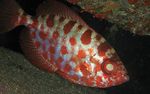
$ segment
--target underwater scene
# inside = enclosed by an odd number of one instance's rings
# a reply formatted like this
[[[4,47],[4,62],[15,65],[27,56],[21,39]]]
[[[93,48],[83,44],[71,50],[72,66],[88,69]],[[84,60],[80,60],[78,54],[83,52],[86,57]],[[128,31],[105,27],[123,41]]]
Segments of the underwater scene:
[[[0,0],[0,94],[149,94],[150,85],[150,11],[150,0]]]

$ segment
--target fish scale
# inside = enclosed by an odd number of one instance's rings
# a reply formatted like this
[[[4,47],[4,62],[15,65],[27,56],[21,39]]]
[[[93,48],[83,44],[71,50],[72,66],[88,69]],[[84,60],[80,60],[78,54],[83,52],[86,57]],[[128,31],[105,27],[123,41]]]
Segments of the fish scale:
[[[64,62],[62,63],[61,67],[59,69],[63,71],[67,69],[62,69],[63,68],[66,66],[64,65]],[[79,71],[80,72],[80,74],[79,73],[76,74],[77,76],[82,77],[83,75],[82,71]],[[65,37],[65,35],[67,36],[66,34],[65,31],[62,30],[60,30],[60,33],[61,33],[61,31],[65,33],[62,34],[62,36],[64,36]],[[58,26],[64,26],[64,27],[69,24],[68,23],[71,23],[68,21],[69,22],[63,25],[60,25],[58,24]],[[84,32],[86,32],[86,28],[85,31],[82,31],[82,34],[84,34]],[[54,33],[54,31],[50,31],[51,32],[51,34],[53,34]],[[62,57],[65,60],[64,58],[65,56],[59,56],[59,57]],[[59,19],[56,19],[56,22],[58,22]],[[78,50],[75,50],[76,52],[79,52],[79,49]],[[64,55],[62,53],[59,53],[60,55]],[[82,35],[81,34],[79,38],[81,38]],[[55,58],[55,62],[58,58]],[[82,41],[80,40],[80,43],[82,43]],[[73,32],[73,30],[72,31],[69,31],[69,32]],[[92,44],[88,44],[88,45],[92,45]],[[74,36],[75,39],[77,38]],[[74,30],[74,32],[77,32]],[[62,29],[64,29],[63,27]],[[69,50],[68,52],[70,52]],[[73,69],[73,71],[75,70]],[[52,35],[49,35],[52,36]],[[61,37],[60,40],[61,40]],[[84,44],[81,44],[84,45]],[[67,61],[64,61],[67,62]],[[65,67],[68,68],[68,67]],[[62,45],[61,46],[62,47]],[[86,54],[85,55],[86,56]],[[63,65],[63,67],[62,66]],[[77,65],[77,66],[79,66]],[[55,18],[55,17],[54,17]],[[64,20],[65,21],[65,20]],[[72,26],[73,27],[73,26]],[[50,28],[51,29],[51,28]],[[71,29],[70,29],[71,30]],[[40,31],[40,30],[39,31]],[[68,32],[68,31],[67,32]],[[70,36],[71,36],[71,35]],[[77,37],[78,37],[78,36]],[[63,38],[63,37],[62,37]],[[83,39],[84,40],[84,39]],[[57,40],[56,41],[57,41]],[[78,41],[79,42],[79,41]],[[52,45],[52,44],[51,44]],[[65,44],[66,45],[66,44]],[[56,46],[56,45],[55,45]],[[78,45],[79,46],[79,45]],[[86,46],[86,45],[85,46]],[[57,47],[56,48],[57,48]],[[83,47],[84,48],[84,47]],[[84,50],[83,51],[84,51]],[[48,53],[49,54],[49,53]],[[68,53],[69,54],[69,53]],[[67,54],[66,54],[67,55]],[[67,56],[68,57],[68,56]],[[84,59],[84,58],[83,58]],[[56,62],[57,63],[57,62]],[[69,63],[69,62],[68,63]],[[93,63],[94,64],[94,63]],[[69,66],[69,65],[68,65]],[[69,71],[68,71],[69,72]],[[79,80],[80,80],[80,79]]]
[[[104,88],[113,86],[118,85],[127,81],[128,81],[128,78],[126,70],[123,64],[115,51],[100,34],[97,33],[90,27],[74,12],[66,6],[59,2],[54,0],[47,0],[47,3],[41,4],[37,10],[37,16],[33,17],[24,13],[25,12],[19,8],[21,7],[15,7],[16,3],[12,0],[10,1],[18,11],[14,27],[20,25],[26,25],[26,30],[22,31],[21,38],[21,46],[26,56],[32,64],[46,71],[51,72],[55,72],[65,78],[74,83],[86,86]]]

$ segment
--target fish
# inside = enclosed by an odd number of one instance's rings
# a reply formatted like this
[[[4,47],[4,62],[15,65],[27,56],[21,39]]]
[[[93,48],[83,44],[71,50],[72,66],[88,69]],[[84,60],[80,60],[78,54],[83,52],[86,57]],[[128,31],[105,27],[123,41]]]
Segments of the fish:
[[[20,36],[20,44],[26,58],[34,65],[40,69],[47,72],[51,73],[55,73],[70,81],[70,82],[84,86],[100,88],[106,88],[119,85],[124,83],[128,81],[129,77],[126,68],[113,47],[107,42],[103,36],[98,33],[89,26],[86,23],[77,13],[64,4],[56,0],[47,0],[40,4],[36,10],[36,16],[32,16],[26,13],[19,5],[15,0],[0,0],[0,13],[1,11],[0,20],[0,25],[1,33],[7,32],[18,26],[23,25],[26,27],[22,30]]]

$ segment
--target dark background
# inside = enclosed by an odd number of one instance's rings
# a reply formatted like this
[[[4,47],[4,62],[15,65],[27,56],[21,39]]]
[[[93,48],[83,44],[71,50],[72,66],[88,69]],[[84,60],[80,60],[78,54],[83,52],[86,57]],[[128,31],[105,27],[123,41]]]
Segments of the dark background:
[[[85,13],[79,13],[80,16],[94,29],[99,33],[103,35],[106,39],[116,50],[118,54],[124,63],[125,67],[126,66],[128,73],[130,77],[130,81],[126,83],[119,86],[113,87],[107,89],[106,88],[107,94],[148,94],[150,89],[150,43],[150,36],[141,36],[135,35],[131,33],[128,31],[124,30],[121,28],[115,29],[117,28],[113,29],[111,28],[115,25],[104,20],[102,20],[94,19],[91,14]],[[16,28],[10,32],[2,34],[0,34],[0,46],[2,46],[10,49],[17,52],[22,53],[19,43],[19,35],[20,31],[25,27],[21,26],[17,28]],[[17,0],[17,1],[23,8],[26,12],[33,16],[36,14],[35,11],[37,7],[43,0]],[[74,10],[74,11],[79,12],[80,8],[77,6],[72,5],[62,0],[61,2],[65,3],[68,6]]]

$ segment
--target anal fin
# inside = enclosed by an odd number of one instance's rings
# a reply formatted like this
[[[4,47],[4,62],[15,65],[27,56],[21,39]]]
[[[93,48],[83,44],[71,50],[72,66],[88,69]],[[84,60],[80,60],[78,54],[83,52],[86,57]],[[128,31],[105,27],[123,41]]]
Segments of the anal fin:
[[[50,63],[52,62],[49,62],[39,53],[37,48],[34,46],[30,33],[30,29],[26,29],[22,31],[20,37],[20,41],[21,47],[27,59],[34,65],[40,69],[48,72],[55,72],[57,69],[58,68],[54,65]]]

